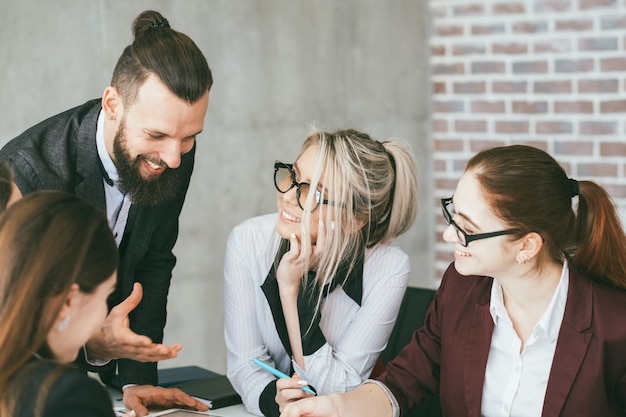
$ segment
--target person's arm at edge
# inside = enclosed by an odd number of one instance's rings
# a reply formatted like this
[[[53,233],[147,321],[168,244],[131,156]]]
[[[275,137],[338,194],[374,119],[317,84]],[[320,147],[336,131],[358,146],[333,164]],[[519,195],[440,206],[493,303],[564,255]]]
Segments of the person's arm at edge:
[[[372,382],[365,382],[354,390],[346,393],[334,394],[323,396],[311,397],[288,404],[280,416],[283,417],[395,417],[392,398],[380,384]]]

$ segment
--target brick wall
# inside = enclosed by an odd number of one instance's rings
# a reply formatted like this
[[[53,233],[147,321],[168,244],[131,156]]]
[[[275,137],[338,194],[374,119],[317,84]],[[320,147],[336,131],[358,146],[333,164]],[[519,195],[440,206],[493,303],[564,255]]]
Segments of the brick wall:
[[[436,222],[435,259],[436,282],[452,259],[451,248],[441,239],[444,228],[439,199],[451,195],[469,157],[485,147],[518,143],[530,144],[546,150],[562,163],[569,175],[577,179],[591,179],[603,185],[615,199],[623,221],[626,217],[626,0],[529,0],[511,1],[431,0],[432,135],[434,163],[434,189],[433,216]]]

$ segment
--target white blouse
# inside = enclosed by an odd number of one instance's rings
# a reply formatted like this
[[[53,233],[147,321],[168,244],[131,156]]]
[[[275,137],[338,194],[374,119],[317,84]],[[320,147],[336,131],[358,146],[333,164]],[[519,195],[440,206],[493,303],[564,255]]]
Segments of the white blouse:
[[[396,245],[378,245],[366,250],[363,271],[363,293],[361,307],[341,289],[337,288],[325,298],[321,307],[320,328],[327,342],[320,349],[305,357],[305,372],[293,364],[299,375],[322,394],[352,390],[368,377],[381,351],[385,348],[397,316],[408,281],[410,270],[409,257]],[[250,412],[260,415],[259,398],[263,390],[275,377],[252,363],[256,357],[289,375],[292,362],[279,338],[268,302],[261,288],[273,263],[280,241],[275,229],[277,213],[252,218],[235,227],[231,232],[227,242],[224,273],[225,339],[227,350],[227,375]]]
[[[541,416],[546,389],[567,300],[569,281],[569,270],[565,261],[559,283],[548,307],[536,325],[532,333],[525,342],[523,352],[520,353],[521,341],[513,327],[504,305],[502,288],[496,279],[493,283],[490,304],[490,312],[495,324],[486,369],[482,398],[482,415],[492,417],[508,417]]]

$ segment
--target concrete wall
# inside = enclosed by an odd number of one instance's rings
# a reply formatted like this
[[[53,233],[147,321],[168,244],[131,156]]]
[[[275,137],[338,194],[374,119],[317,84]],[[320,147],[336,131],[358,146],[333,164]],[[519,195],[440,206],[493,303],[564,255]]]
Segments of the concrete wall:
[[[170,294],[166,342],[181,341],[185,346],[179,358],[162,364],[163,367],[194,364],[225,372],[225,350],[223,340],[222,270],[225,240],[231,228],[248,217],[275,211],[275,192],[271,180],[274,159],[294,160],[311,123],[328,130],[343,127],[357,127],[380,139],[403,137],[413,145],[420,169],[421,209],[417,224],[398,242],[411,256],[413,267],[411,285],[434,286],[431,169],[429,130],[429,95],[428,2],[411,0],[326,0],[311,2],[287,0],[189,0],[185,1],[61,0],[0,0],[0,13],[4,19],[0,29],[0,145],[38,121],[100,95],[109,82],[112,69],[122,49],[131,42],[131,21],[140,11],[151,8],[163,12],[174,28],[190,35],[206,55],[215,78],[204,132],[198,139],[197,164],[181,220],[181,231],[175,251],[178,257]]]

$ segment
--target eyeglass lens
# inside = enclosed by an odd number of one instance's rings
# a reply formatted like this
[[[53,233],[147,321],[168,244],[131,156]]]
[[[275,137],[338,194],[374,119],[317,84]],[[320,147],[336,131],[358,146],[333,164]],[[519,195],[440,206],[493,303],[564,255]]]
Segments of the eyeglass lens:
[[[280,166],[275,169],[275,174],[274,179],[277,190],[282,193],[286,193],[294,187],[298,187],[296,191],[299,207],[304,210],[305,203],[309,193],[310,187],[309,183],[296,183],[294,171],[285,166]],[[319,192],[316,191],[315,196],[316,205],[312,209],[314,210],[320,203],[321,196]]]
[[[442,201],[443,214],[445,220],[448,225],[452,225],[457,235],[457,238],[460,244],[464,246],[467,246],[466,238],[465,234],[453,220],[452,218],[455,212],[454,207],[451,199],[447,201]]]

